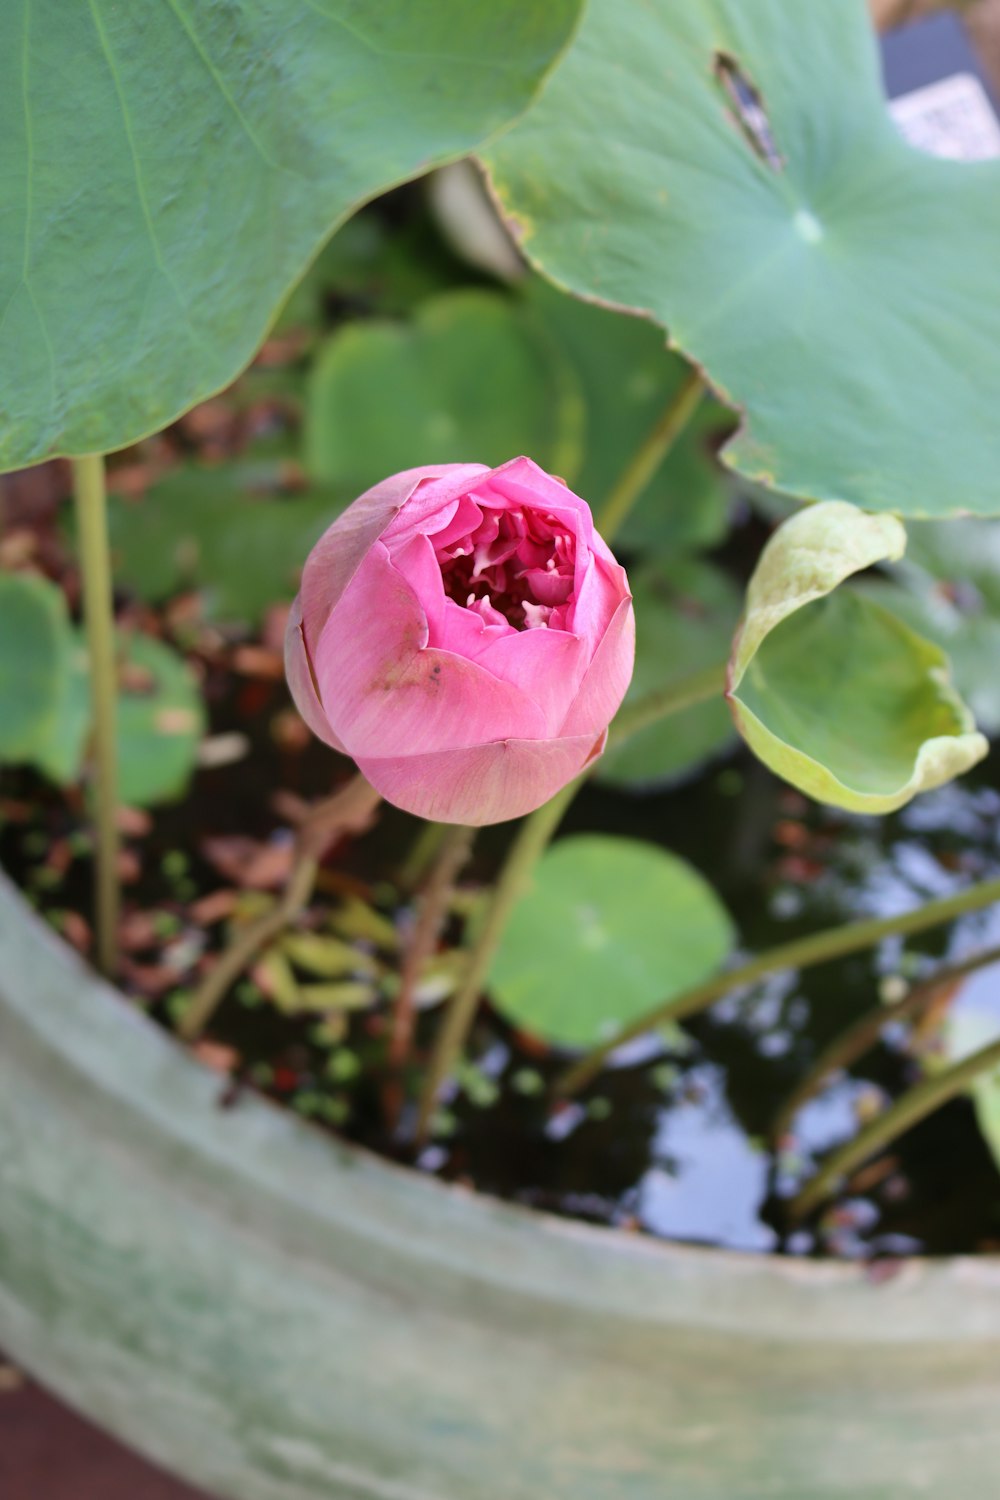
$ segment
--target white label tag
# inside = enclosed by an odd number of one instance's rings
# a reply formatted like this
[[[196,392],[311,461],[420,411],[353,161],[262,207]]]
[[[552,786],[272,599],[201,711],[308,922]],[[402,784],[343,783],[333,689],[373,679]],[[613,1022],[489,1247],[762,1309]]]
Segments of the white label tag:
[[[1000,157],[1000,124],[981,82],[973,73],[958,73],[891,100],[888,107],[904,138],[913,146],[932,155],[959,160],[981,160]]]

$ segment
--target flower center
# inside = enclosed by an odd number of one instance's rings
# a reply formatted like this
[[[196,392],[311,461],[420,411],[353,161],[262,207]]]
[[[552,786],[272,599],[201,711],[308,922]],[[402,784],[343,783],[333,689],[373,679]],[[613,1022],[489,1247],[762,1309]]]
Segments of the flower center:
[[[517,630],[563,625],[564,606],[571,598],[574,583],[576,539],[549,513],[526,508],[499,509],[483,509],[481,522],[459,540],[435,547],[446,595],[461,606],[474,610],[491,624],[506,622]]]

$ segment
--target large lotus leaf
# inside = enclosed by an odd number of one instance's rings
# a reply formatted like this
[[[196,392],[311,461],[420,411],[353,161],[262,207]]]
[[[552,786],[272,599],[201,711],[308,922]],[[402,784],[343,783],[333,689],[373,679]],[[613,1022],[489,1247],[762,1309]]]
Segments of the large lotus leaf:
[[[961,774],[987,753],[988,745],[950,681],[947,659],[942,650],[865,596],[837,584],[857,571],[902,554],[907,537],[894,517],[865,515],[844,502],[827,502],[795,514],[770,539],[747,590],[746,610],[731,658],[729,696],[738,728],[756,754],[775,772],[819,800],[856,811],[886,812],[902,805],[918,793]]]
[[[17,467],[57,453],[79,453],[123,447],[229,382],[253,354],[279,304],[338,222],[377,191],[481,143],[524,108],[569,35],[579,7],[575,0],[496,0],[485,6],[458,0],[384,0],[363,7],[352,0],[224,0],[200,7],[189,0],[98,0],[68,5],[59,0],[4,5],[0,22],[0,184],[6,208],[0,243],[0,467]]]
[[[996,294],[997,246],[1000,242],[1000,162],[951,163],[922,155],[903,142],[884,107],[875,42],[863,0],[591,0],[578,38],[535,108],[486,154],[496,188],[530,259],[551,278],[580,295],[646,312],[670,331],[671,343],[703,365],[715,387],[745,413],[744,427],[726,450],[727,461],[747,476],[803,496],[839,499],[916,516],[1000,512],[1000,299]]]
[[[372,320],[353,323],[334,333],[317,359],[308,394],[306,429],[306,462],[313,477],[357,494],[392,472],[424,464],[478,461],[495,467],[520,452],[528,453],[544,467],[572,480],[580,462],[583,431],[582,398],[575,372],[556,344],[517,301],[502,293],[461,290],[426,302],[410,324]]]
[[[625,704],[725,659],[739,615],[739,592],[725,574],[707,564],[690,560],[665,568],[648,567],[629,576],[636,612],[636,660]],[[609,784],[645,789],[691,770],[708,756],[725,748],[734,738],[733,722],[721,694],[715,699],[695,705],[641,729],[619,745],[611,747],[597,763],[597,778]]]
[[[568,296],[536,276],[529,279],[523,294],[572,361],[582,385],[586,406],[585,451],[575,486],[599,517],[605,499],[639,446],[676,393],[689,371],[685,361],[665,348],[661,332],[647,320],[615,313]],[[616,548],[660,556],[718,542],[725,534],[731,482],[714,455],[734,426],[732,415],[715,399],[707,395],[613,539]]]
[[[43,578],[19,574],[0,574],[0,761],[32,760],[44,744],[59,713],[59,706],[71,671],[72,635],[64,598],[59,588]]]
[[[726,957],[733,940],[733,924],[710,884],[686,862],[649,843],[590,833],[560,839],[540,859],[530,889],[515,908],[489,978],[491,997],[501,1013],[516,1025],[548,1041],[565,1046],[590,1046],[609,1039],[654,1003],[709,976]]]

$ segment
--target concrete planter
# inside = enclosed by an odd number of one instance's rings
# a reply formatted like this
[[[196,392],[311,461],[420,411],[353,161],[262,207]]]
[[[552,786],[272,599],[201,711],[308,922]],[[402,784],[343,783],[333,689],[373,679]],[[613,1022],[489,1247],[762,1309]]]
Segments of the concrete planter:
[[[229,1500],[745,1500],[754,1497],[873,1500],[928,1495],[974,1500],[995,1493],[1000,1462],[1000,1265],[993,1259],[912,1264],[878,1285],[857,1268],[684,1249],[533,1215],[436,1184],[336,1143],[256,1098],[221,1110],[218,1083],[94,977],[39,923],[8,884],[0,882],[0,1346],[82,1411],[162,1464]]]

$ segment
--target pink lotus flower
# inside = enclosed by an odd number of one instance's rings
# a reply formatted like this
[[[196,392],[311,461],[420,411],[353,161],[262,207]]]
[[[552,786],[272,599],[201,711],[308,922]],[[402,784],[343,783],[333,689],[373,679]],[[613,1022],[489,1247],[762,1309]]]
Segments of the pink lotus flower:
[[[625,573],[595,530],[588,505],[523,456],[492,471],[476,463],[417,468],[390,477],[361,496],[327,529],[306,562],[287,635],[286,668],[295,703],[314,734],[354,759],[367,780],[388,800],[422,818],[484,825],[520,816],[540,806],[602,752],[613,716],[631,680],[634,651],[634,616]]]

